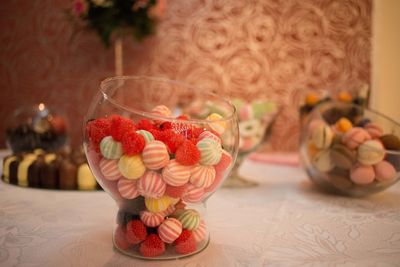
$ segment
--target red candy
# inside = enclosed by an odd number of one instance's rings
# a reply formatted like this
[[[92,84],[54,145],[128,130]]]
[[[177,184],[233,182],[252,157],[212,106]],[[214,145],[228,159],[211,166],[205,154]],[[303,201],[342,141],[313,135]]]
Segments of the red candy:
[[[190,141],[185,141],[180,145],[176,151],[176,153],[175,158],[177,162],[185,166],[190,166],[194,165],[198,163],[200,159],[200,153],[196,146]]]
[[[139,251],[142,256],[149,257],[155,257],[160,255],[164,253],[165,249],[165,245],[163,241],[155,234],[151,234],[147,236],[147,238],[140,244]]]
[[[89,122],[87,124],[87,131],[89,138],[95,146],[97,150],[100,143],[102,139],[110,134],[110,129],[111,125],[110,121],[104,118],[100,118]]]
[[[185,140],[186,139],[182,136],[176,133],[171,129],[167,129],[167,130],[160,132],[156,139],[162,141],[167,147],[170,153],[175,153],[177,149]]]
[[[128,242],[126,238],[126,234],[124,230],[121,226],[118,226],[115,233],[115,239],[114,241],[116,245],[119,249],[126,250],[130,247],[130,243]]]
[[[184,229],[179,237],[174,241],[175,247],[175,251],[180,254],[188,254],[193,252],[196,251],[196,242],[194,237],[191,232],[191,231]]]
[[[130,156],[138,154],[142,152],[145,146],[145,141],[143,136],[134,132],[126,132],[122,139],[122,144],[125,154],[130,155]]]
[[[150,122],[150,121],[146,119],[144,119],[140,120],[137,124],[137,129],[141,130],[145,130],[149,131],[157,128]]]
[[[129,221],[126,227],[126,239],[129,243],[133,244],[137,244],[146,239],[147,233],[146,227],[141,220],[132,220],[130,221]]]
[[[186,190],[187,189],[187,185],[186,184],[181,186],[172,186],[167,184],[165,192],[165,194],[173,198],[181,198],[181,197]]]
[[[114,140],[117,141],[121,141],[125,133],[135,130],[135,126],[132,120],[122,117],[118,115],[111,115],[109,118],[111,125],[110,129],[110,133]]]

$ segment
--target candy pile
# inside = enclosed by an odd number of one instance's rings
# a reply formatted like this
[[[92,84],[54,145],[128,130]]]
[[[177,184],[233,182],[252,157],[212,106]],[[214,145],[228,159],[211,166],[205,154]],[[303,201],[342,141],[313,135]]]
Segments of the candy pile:
[[[400,154],[391,153],[387,150],[400,151],[400,140],[398,136],[389,133],[385,134],[382,128],[375,122],[356,114],[355,116],[342,117],[338,119],[333,119],[325,118],[326,121],[315,119],[308,124],[308,138],[303,147],[306,152],[307,156],[315,170],[320,173],[311,174],[319,177],[322,172],[325,181],[340,190],[347,191],[357,188],[364,188],[392,182],[398,178],[400,169]],[[333,115],[328,112],[323,115]],[[328,120],[332,124],[327,124]],[[355,113],[350,110],[350,113]]]
[[[119,225],[115,233],[115,243],[119,249],[138,251],[143,257],[155,257],[163,254],[169,246],[177,254],[187,254],[195,252],[198,248],[198,243],[206,239],[206,226],[200,212],[189,206],[203,201],[211,192],[215,191],[226,175],[226,170],[232,165],[232,157],[228,151],[224,150],[220,137],[226,130],[227,125],[219,114],[214,113],[209,115],[205,124],[198,123],[194,124],[188,122],[188,117],[184,115],[179,116],[176,120],[169,121],[144,119],[136,122],[118,115],[113,115],[88,122],[87,131],[89,141],[88,152],[88,160],[101,185],[117,199],[121,199],[120,204],[120,216]],[[153,109],[153,113],[166,117],[171,117],[171,111],[165,106],[158,106]]]

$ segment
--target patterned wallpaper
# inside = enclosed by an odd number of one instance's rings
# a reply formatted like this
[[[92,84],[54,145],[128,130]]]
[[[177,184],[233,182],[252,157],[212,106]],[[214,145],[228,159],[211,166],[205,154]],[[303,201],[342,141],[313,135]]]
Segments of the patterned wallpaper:
[[[245,0],[241,1],[225,0],[169,0],[166,14],[156,36],[148,39],[143,44],[137,44],[130,40],[124,40],[125,74],[144,74],[159,75],[192,83],[206,90],[215,91],[230,97],[265,98],[277,101],[285,107],[274,128],[271,142],[272,150],[297,150],[298,132],[298,116],[297,107],[304,89],[325,89],[334,90],[359,88],[364,83],[370,84],[371,23],[372,0]],[[0,39],[2,46],[0,50],[0,113],[3,119],[8,117],[14,109],[22,105],[44,102],[68,116],[73,146],[81,142],[82,117],[88,106],[88,101],[96,91],[101,80],[114,74],[113,50],[104,48],[94,33],[80,31],[72,38],[74,29],[65,16],[64,11],[71,4],[66,0],[4,1],[0,7]],[[0,145],[5,146],[4,137],[5,121],[0,126]]]

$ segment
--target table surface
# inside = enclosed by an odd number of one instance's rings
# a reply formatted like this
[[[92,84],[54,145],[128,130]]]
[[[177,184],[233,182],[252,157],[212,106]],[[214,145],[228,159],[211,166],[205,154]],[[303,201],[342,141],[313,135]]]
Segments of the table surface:
[[[22,188],[0,182],[0,266],[183,266],[187,267],[218,266],[339,266],[400,266],[400,184],[396,185],[384,192],[365,198],[357,199],[323,194],[314,188],[300,168],[289,166],[268,164],[246,160],[241,169],[242,174],[258,182],[259,186],[248,189],[219,189],[208,201],[208,224],[211,235],[211,243],[204,251],[196,255],[179,260],[165,261],[146,261],[130,258],[113,250],[111,238],[112,226],[117,208],[112,199],[104,192],[68,192]]]

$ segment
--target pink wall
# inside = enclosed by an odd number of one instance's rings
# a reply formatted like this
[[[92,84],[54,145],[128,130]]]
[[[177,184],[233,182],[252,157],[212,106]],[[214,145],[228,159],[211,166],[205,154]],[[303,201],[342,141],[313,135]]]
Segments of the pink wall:
[[[255,0],[239,1],[207,0],[169,0],[166,17],[159,28],[158,35],[147,40],[142,44],[135,44],[130,40],[126,40],[124,53],[125,73],[161,75],[186,81],[209,90],[217,89],[220,93],[236,97],[266,97],[278,101],[286,107],[278,121],[271,140],[274,149],[293,150],[297,148],[298,132],[298,115],[293,103],[298,103],[303,88],[353,89],[370,82],[371,29],[371,0],[281,0],[259,1]],[[93,32],[78,32],[74,39],[70,38],[74,29],[62,11],[70,6],[67,0],[18,0],[3,2],[0,8],[1,41],[0,58],[0,113],[2,118],[8,117],[14,109],[22,105],[43,102],[60,110],[68,116],[73,144],[80,144],[82,118],[88,107],[88,101],[95,92],[100,81],[114,73],[113,50],[104,48]],[[5,122],[0,127],[0,145],[5,147],[4,136]]]

